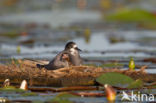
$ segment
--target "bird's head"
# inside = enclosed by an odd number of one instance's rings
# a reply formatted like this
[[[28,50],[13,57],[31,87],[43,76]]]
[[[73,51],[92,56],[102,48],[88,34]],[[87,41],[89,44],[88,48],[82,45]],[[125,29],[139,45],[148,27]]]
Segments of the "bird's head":
[[[78,48],[75,42],[68,42],[65,47],[65,50],[72,52],[80,51],[82,50]]]

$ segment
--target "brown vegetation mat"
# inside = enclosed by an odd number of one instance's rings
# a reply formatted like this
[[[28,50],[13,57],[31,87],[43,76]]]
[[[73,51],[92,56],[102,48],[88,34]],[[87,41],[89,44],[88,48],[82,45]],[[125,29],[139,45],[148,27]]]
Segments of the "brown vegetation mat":
[[[18,60],[18,63],[12,62],[11,64],[7,65],[0,65],[0,83],[2,84],[4,80],[8,78],[11,80],[11,84],[18,85],[20,84],[22,80],[26,79],[28,82],[30,86],[78,86],[91,85],[95,85],[95,78],[104,73],[109,72],[117,72],[128,75],[129,76],[135,79],[140,79],[146,82],[156,82],[156,74],[147,74],[144,69],[148,66],[144,66],[138,71],[121,70],[116,68],[109,69],[105,68],[99,68],[88,66],[75,66],[68,68],[63,68],[56,70],[52,70],[40,69],[36,68],[36,63],[47,63],[47,61],[38,61],[38,62],[27,60]]]

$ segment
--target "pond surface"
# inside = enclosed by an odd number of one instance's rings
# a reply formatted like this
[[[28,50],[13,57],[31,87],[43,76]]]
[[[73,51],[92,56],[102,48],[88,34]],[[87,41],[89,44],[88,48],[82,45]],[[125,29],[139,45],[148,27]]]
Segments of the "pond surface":
[[[59,41],[53,42],[53,38],[49,37],[48,39],[51,39],[51,42],[48,42],[48,44],[38,36],[32,38],[40,38],[40,41],[36,40],[35,42],[30,45],[25,44],[21,44],[17,41],[14,43],[9,43],[9,41],[3,42],[0,45],[1,57],[1,61],[12,58],[21,59],[26,59],[24,58],[31,59],[45,59],[50,60],[60,51],[64,49],[64,44],[65,46],[66,42],[71,40],[77,42],[78,47],[82,49],[83,50],[81,53],[82,58],[87,58],[93,60],[106,60],[104,61],[111,60],[118,60],[122,61],[122,60],[126,61],[122,64],[128,65],[129,59],[130,57],[134,57],[135,60],[140,60],[141,61],[140,62],[135,62],[139,65],[149,65],[149,68],[153,69],[147,71],[156,73],[155,69],[156,65],[155,64],[146,62],[147,63],[141,62],[145,57],[146,58],[155,57],[156,55],[155,50],[156,52],[155,38],[156,38],[155,34],[156,32],[154,31],[105,31],[101,32],[93,31],[91,35],[90,34],[90,38],[89,42],[86,42],[84,37],[82,34],[79,36],[73,34],[72,40],[70,38],[66,41]],[[111,37],[116,38],[117,38],[117,42],[113,43],[111,41]],[[31,37],[31,35],[29,35],[25,37],[19,37],[14,40]],[[17,52],[18,46],[20,49],[20,53]],[[69,36],[71,35],[66,35]]]
[[[78,47],[82,49],[81,56],[82,58],[90,60],[98,60],[107,61],[116,60],[120,62],[117,62],[123,65],[122,69],[128,69],[128,64],[131,56],[133,57],[136,64],[140,66],[148,65],[148,69],[146,69],[147,73],[156,73],[156,64],[149,62],[144,62],[143,59],[148,58],[156,58],[156,31],[148,30],[142,30],[138,29],[132,30],[120,28],[110,28],[108,29],[104,27],[97,27],[93,25],[89,25],[95,23],[101,22],[101,16],[99,12],[81,11],[69,10],[71,11],[64,11],[60,12],[56,11],[52,12],[47,11],[41,12],[21,14],[16,15],[12,14],[8,16],[1,16],[0,21],[6,22],[6,25],[0,24],[0,34],[11,32],[13,27],[17,33],[21,34],[14,38],[9,37],[0,35],[0,63],[7,63],[11,58],[20,59],[31,59],[35,60],[39,59],[50,60],[60,51],[64,49],[65,44],[69,41],[73,41],[77,43]],[[11,100],[20,100],[20,99],[37,101],[35,100],[43,101],[54,98],[58,93],[50,93],[52,92],[44,93],[38,93],[37,92],[38,96],[30,96],[24,97],[17,93],[9,94],[0,92],[0,97],[7,97]],[[71,98],[72,101],[76,101],[79,103],[102,103],[107,99],[104,97],[83,97],[79,98]],[[77,24],[78,21],[80,26],[88,23],[90,28],[89,29],[90,33],[88,37],[86,37],[84,32],[88,27],[83,28],[77,27],[72,27],[73,24]],[[98,66],[104,63],[99,62],[84,62],[87,64],[94,64]],[[118,98],[116,102],[120,102],[120,98]],[[151,90],[154,94],[155,89]],[[22,32],[26,32],[26,34],[22,34]],[[108,26],[102,22],[106,27]],[[37,24],[31,24],[33,22]],[[101,90],[96,92],[102,92]],[[26,23],[31,23],[29,25]],[[47,25],[43,24],[49,24]]]
[[[44,103],[46,101],[51,101],[55,98],[60,94],[62,93],[44,92],[46,93],[39,92],[35,93],[34,92],[32,96],[30,93],[29,95],[30,91],[26,91],[23,93],[7,92],[0,92],[1,99],[2,98],[6,98],[13,101],[18,101],[16,100],[22,101],[22,100],[26,102],[26,101],[28,102],[33,101],[33,103]],[[65,99],[71,101],[78,103],[102,103],[107,101],[106,97],[95,97],[97,98],[93,97],[88,97],[78,96],[80,97],[74,97],[71,98],[69,97]],[[129,93],[131,93],[131,90],[127,91],[128,90],[119,90],[118,93],[117,98],[115,102],[116,103],[124,102],[122,100],[121,102],[121,98],[123,94],[122,93],[123,91]],[[150,90],[150,91],[145,89],[140,91],[133,90],[133,92],[137,92],[143,94],[144,94],[148,92],[150,94],[154,94],[156,90],[156,89]],[[94,93],[103,93],[103,91],[76,91],[79,92]],[[144,101],[146,101],[141,103],[147,103],[145,97],[144,100]],[[71,91],[70,93],[72,93]]]

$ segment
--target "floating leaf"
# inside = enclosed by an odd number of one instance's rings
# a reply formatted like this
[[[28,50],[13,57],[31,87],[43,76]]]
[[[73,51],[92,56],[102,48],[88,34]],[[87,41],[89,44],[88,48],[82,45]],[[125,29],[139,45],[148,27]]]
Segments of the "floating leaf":
[[[139,88],[143,86],[143,81],[139,79],[137,79],[137,80],[131,83],[127,88]]]
[[[0,89],[17,89],[13,86],[8,86],[6,87]]]
[[[32,92],[29,92],[22,94],[22,96],[37,96],[39,94]]]
[[[19,89],[12,86],[7,86],[9,87],[0,88],[0,91],[3,92],[13,92],[22,93],[26,91]]]
[[[61,93],[59,94],[51,100],[50,101],[50,102],[55,103],[74,103],[68,99],[72,97],[72,98],[75,97],[78,97],[69,93],[63,92],[65,93]]]
[[[97,78],[96,79],[97,82],[104,85],[104,84],[108,84],[112,86],[123,87],[124,88],[128,86],[132,83],[134,82],[134,80],[128,76],[125,75],[120,73],[112,72],[108,72],[110,73],[105,73],[101,75]]]
[[[111,14],[105,18],[108,20],[111,21],[129,22],[156,22],[156,20],[155,16],[151,13],[145,10],[137,9],[124,9],[124,10],[114,13],[115,14]]]
[[[64,92],[59,94],[55,97],[64,98],[68,98],[75,97],[79,97],[66,92]]]

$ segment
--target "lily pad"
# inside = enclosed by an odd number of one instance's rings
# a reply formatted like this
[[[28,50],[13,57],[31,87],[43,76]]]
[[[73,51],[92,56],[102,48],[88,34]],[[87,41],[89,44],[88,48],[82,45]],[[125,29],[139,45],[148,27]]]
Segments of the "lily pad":
[[[109,21],[113,21],[128,22],[156,22],[156,20],[155,16],[151,13],[145,10],[139,9],[124,9],[124,10],[111,14],[105,18]]]
[[[108,84],[112,86],[121,87],[126,88],[127,87],[134,82],[134,80],[128,76],[125,75],[120,73],[112,72],[108,72],[110,73],[105,73],[96,78],[96,81],[99,83],[105,85],[103,84]]]
[[[69,98],[78,97],[78,96],[73,95],[69,93],[63,92],[65,93],[61,93],[59,94],[51,100],[50,101],[50,102],[55,103],[74,103],[74,102],[69,100]]]
[[[23,94],[21,95],[26,97],[27,96],[38,96],[38,94],[33,92],[28,92]]]
[[[79,97],[66,92],[64,92],[59,94],[55,97],[64,98],[68,98],[75,97]]]
[[[137,80],[130,84],[127,88],[139,88],[143,86],[143,81],[139,79],[137,79]]]
[[[23,93],[26,91],[21,89],[20,89],[10,86],[4,88],[0,88],[0,91],[3,92],[10,92]]]

